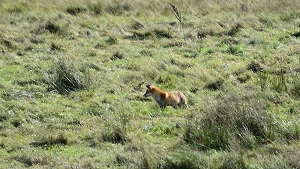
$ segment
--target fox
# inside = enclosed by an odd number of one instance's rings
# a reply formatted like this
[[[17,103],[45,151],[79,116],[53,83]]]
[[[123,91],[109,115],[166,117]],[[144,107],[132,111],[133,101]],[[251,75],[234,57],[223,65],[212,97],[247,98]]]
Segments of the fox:
[[[164,110],[166,106],[171,106],[176,109],[177,108],[185,108],[189,109],[189,107],[187,103],[187,100],[185,96],[182,92],[178,91],[167,92],[162,90],[159,88],[153,85],[147,84],[146,86],[147,88],[146,93],[142,96],[147,97],[151,96],[158,104],[161,109]]]

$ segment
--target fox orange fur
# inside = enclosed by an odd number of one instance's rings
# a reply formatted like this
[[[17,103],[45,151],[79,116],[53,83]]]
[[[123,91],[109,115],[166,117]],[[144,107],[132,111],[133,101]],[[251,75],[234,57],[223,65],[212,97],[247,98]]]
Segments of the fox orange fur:
[[[164,109],[167,106],[171,106],[175,108],[181,107],[180,108],[184,107],[188,108],[187,100],[183,93],[178,91],[168,92],[166,92],[162,90],[155,86],[147,84],[146,86],[147,88],[146,92],[143,97],[147,97],[152,96],[157,103],[159,104],[160,108]]]

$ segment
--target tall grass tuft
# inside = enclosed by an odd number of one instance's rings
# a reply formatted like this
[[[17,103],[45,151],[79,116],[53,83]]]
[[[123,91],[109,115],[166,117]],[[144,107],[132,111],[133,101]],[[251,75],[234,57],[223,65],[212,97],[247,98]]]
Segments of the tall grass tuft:
[[[292,85],[291,90],[292,95],[296,97],[296,98],[300,98],[300,75],[295,75],[297,76],[294,76]]]
[[[181,17],[181,13],[177,8],[176,6],[171,3],[169,3],[171,6],[174,12],[174,15],[180,23],[182,22]]]
[[[222,169],[246,169],[247,167],[243,158],[243,156],[239,155],[240,156],[234,155],[230,155],[226,157],[226,158],[219,168]]]
[[[260,144],[266,143],[273,138],[270,132],[273,127],[274,121],[273,117],[268,114],[266,110],[266,107],[262,99],[257,98],[252,95],[244,95],[230,92],[221,94],[217,98],[215,103],[208,103],[209,107],[207,107],[203,110],[204,116],[203,118],[198,117],[189,120],[185,133],[184,140],[193,147],[199,150],[209,150],[207,149],[223,150],[232,149],[231,145],[237,139],[241,147],[248,148],[253,148]]]
[[[70,92],[88,89],[91,83],[91,80],[89,72],[87,68],[83,68],[82,71],[75,67],[71,60],[69,60],[65,58],[59,58],[57,62],[54,65],[54,74],[46,76],[46,81],[48,85],[48,90],[53,90],[63,95],[69,94]]]
[[[116,144],[125,144],[128,140],[128,139],[125,133],[122,129],[118,127],[114,127],[113,129],[112,127],[112,131],[107,131],[102,134],[102,140],[105,142],[110,142]]]

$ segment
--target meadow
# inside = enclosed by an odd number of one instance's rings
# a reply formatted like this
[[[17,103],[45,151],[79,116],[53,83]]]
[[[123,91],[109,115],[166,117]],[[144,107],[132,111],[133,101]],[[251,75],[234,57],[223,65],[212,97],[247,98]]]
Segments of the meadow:
[[[300,168],[300,0],[231,0],[227,1],[209,0],[173,0],[169,1],[151,0],[107,0],[103,1],[65,0],[0,0],[0,168],[161,168],[165,169],[182,168],[258,169],[265,168]],[[142,97],[146,90],[145,84],[153,84],[166,91],[180,90],[186,95],[190,109],[175,109],[168,106],[163,112],[153,99]]]

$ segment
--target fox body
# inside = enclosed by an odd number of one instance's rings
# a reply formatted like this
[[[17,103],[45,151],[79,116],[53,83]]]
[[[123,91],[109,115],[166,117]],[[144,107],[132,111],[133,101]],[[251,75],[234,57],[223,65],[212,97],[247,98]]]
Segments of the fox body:
[[[146,85],[147,89],[145,95],[144,93],[144,97],[147,97],[152,96],[157,103],[159,104],[160,108],[164,109],[167,106],[171,106],[175,108],[181,107],[185,107],[184,106],[188,108],[188,106],[186,98],[182,92],[176,91],[170,92],[166,92],[162,90],[155,86],[151,85],[147,84],[149,85]]]

